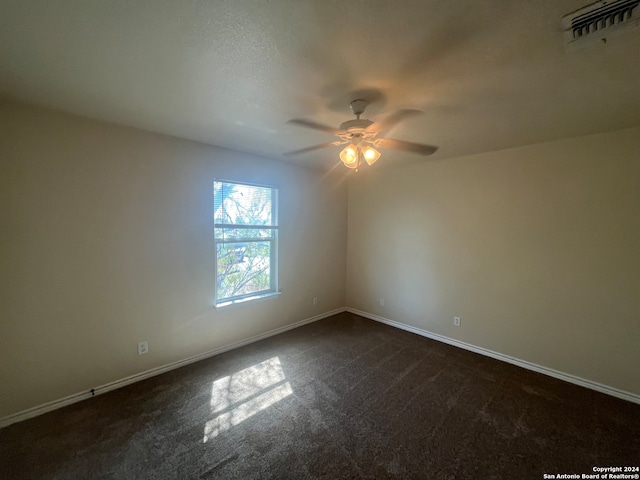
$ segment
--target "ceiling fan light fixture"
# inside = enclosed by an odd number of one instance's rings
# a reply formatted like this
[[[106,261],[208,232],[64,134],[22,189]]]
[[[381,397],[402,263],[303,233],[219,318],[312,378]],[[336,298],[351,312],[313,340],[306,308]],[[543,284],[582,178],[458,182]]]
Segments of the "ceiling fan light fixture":
[[[349,168],[356,168],[358,165],[358,150],[356,146],[352,144],[350,144],[341,151],[339,156],[344,165]]]
[[[365,160],[368,165],[372,165],[380,158],[381,154],[381,153],[374,148],[369,146],[367,146],[363,151],[363,156]]]

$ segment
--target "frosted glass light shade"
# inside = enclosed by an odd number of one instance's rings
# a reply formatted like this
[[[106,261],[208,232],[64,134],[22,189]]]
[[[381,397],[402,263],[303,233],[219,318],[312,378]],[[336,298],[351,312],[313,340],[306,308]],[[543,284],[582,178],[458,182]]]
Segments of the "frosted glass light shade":
[[[367,146],[363,151],[363,156],[368,165],[372,165],[379,159],[380,155],[381,155],[379,151],[378,151],[372,147]]]
[[[349,168],[356,168],[358,164],[358,153],[357,149],[355,145],[349,145],[341,151],[339,156],[344,165]]]

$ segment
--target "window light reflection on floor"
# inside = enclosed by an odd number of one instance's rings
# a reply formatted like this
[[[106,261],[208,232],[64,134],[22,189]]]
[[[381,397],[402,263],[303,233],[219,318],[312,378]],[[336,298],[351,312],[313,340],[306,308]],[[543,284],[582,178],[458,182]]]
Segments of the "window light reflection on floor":
[[[285,398],[293,393],[290,384],[286,380],[278,357],[276,356],[234,374],[215,381],[212,386],[211,403],[212,413],[218,415],[204,425],[204,443],[259,412]]]

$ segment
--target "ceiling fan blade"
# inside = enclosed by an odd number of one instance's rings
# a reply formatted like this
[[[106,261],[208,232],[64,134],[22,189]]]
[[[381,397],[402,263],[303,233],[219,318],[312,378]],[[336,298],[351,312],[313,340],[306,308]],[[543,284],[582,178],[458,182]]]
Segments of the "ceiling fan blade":
[[[312,151],[328,147],[340,145],[346,143],[346,141],[333,141],[335,142],[330,142],[309,147],[285,153],[282,155],[291,156]]]
[[[426,156],[434,153],[439,147],[428,145],[415,143],[401,140],[385,138],[381,138],[374,141],[375,146],[406,151]]]
[[[403,109],[405,110],[400,110],[392,114],[377,122],[375,122],[368,127],[367,127],[366,131],[379,132],[387,131],[400,122],[412,116],[424,113],[420,110],[408,109]]]
[[[342,133],[342,131],[329,126],[328,126],[311,121],[303,119],[293,119],[286,122],[289,123],[294,124],[311,129],[318,130],[330,133],[337,134]]]

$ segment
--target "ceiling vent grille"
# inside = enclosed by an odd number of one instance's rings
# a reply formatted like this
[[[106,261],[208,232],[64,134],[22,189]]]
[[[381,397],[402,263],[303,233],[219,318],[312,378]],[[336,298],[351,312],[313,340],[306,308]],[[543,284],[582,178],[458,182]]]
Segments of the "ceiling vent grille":
[[[640,9],[636,8],[640,5],[640,0],[616,0],[612,1],[601,1],[591,4],[563,17],[562,24],[566,44],[572,46],[578,46],[595,41],[606,42],[608,36],[640,25]]]

